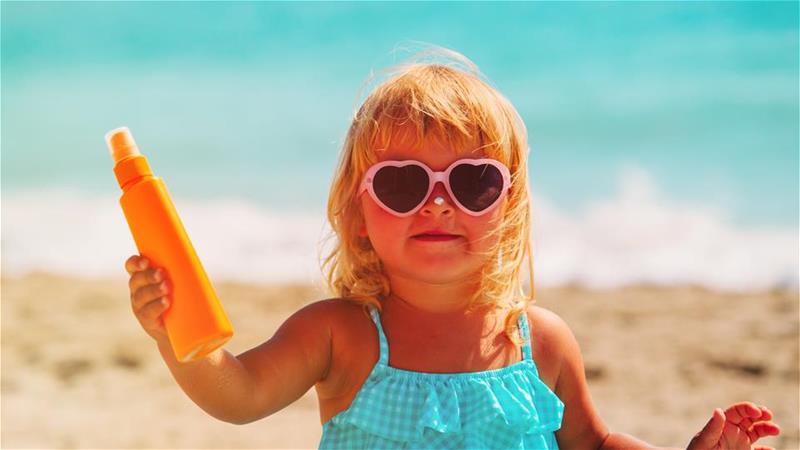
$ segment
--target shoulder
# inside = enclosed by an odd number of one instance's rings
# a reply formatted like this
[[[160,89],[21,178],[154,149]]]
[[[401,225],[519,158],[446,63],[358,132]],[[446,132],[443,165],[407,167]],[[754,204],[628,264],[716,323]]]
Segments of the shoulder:
[[[279,339],[291,339],[304,344],[305,347],[314,347],[318,353],[323,349],[328,351],[340,349],[344,341],[349,340],[348,336],[356,336],[368,333],[372,327],[372,323],[364,306],[351,301],[338,298],[329,298],[308,304],[295,311],[279,328],[275,335]],[[332,359],[336,354],[330,354]]]
[[[561,427],[555,434],[560,448],[598,448],[608,434],[608,429],[599,415],[593,403],[586,380],[583,359],[578,343],[573,333],[565,321],[552,311],[531,304],[527,311],[531,326],[534,358],[542,378],[564,404],[564,415]],[[550,366],[548,376],[551,381],[546,380],[544,371],[540,365],[540,359]]]
[[[302,307],[290,316],[286,323],[292,323],[293,328],[312,330],[326,334],[331,340],[340,339],[349,334],[368,332],[373,326],[365,306],[342,298],[330,298],[313,302]]]
[[[526,310],[530,330],[533,356],[540,373],[550,387],[554,389],[563,366],[570,363],[570,359],[580,355],[574,335],[566,322],[554,312],[531,303]]]
[[[300,317],[308,319],[313,318],[319,319],[319,318],[342,319],[353,315],[357,312],[364,314],[364,307],[356,302],[340,298],[329,298],[310,303],[297,310],[295,314]]]
[[[342,325],[351,325],[355,322],[369,321],[369,315],[364,306],[352,301],[340,298],[330,298],[313,302],[304,306],[292,314],[289,320],[303,323],[309,326],[338,328]]]
[[[527,313],[532,335],[536,334],[539,338],[544,339],[543,345],[556,345],[566,339],[572,334],[566,322],[554,312],[539,306],[533,304],[528,306]]]
[[[317,386],[317,393],[323,400],[339,397],[348,393],[366,377],[379,356],[379,345],[375,326],[365,306],[356,302],[339,298],[330,298],[309,304],[296,313],[310,327],[325,330],[330,357],[327,370]]]
[[[568,325],[562,318],[552,311],[536,305],[529,305],[527,311],[526,310],[532,338],[535,343],[547,350],[558,351],[564,350],[564,347],[569,345],[571,340],[574,340],[574,336]]]

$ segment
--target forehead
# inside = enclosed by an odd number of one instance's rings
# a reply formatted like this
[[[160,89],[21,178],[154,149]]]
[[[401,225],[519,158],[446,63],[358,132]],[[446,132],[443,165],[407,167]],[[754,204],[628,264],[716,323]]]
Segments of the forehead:
[[[465,158],[482,158],[486,156],[478,139],[469,139],[465,137],[460,137],[448,139],[440,132],[432,131],[420,138],[416,128],[411,125],[395,126],[387,142],[377,143],[373,149],[375,157],[378,161],[413,159],[424,163],[435,170],[443,170],[454,161]]]

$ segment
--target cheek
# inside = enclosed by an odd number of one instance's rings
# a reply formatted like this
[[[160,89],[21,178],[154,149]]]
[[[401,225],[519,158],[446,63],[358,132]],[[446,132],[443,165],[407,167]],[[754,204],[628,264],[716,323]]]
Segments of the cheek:
[[[503,212],[501,208],[497,208],[485,216],[476,217],[465,215],[462,221],[470,239],[473,250],[482,251],[486,251],[492,248],[499,241],[499,233],[493,232],[499,227]]]
[[[360,230],[360,234],[365,237],[369,237],[374,247],[381,247],[385,246],[387,240],[392,240],[397,241],[396,237],[404,230],[405,226],[404,220],[388,213],[381,208],[369,197],[363,196],[361,199],[361,204],[364,220],[364,224]]]

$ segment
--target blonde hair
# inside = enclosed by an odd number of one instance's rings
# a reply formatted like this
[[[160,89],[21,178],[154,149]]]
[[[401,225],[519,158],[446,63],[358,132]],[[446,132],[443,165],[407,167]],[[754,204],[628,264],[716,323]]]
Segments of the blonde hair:
[[[328,200],[328,219],[333,232],[334,244],[322,264],[329,287],[339,297],[381,309],[381,300],[390,294],[391,287],[382,265],[368,238],[359,236],[364,220],[357,196],[362,177],[368,168],[378,160],[374,150],[387,147],[398,126],[411,126],[416,132],[415,145],[421,144],[432,133],[444,139],[449,148],[459,148],[477,141],[486,155],[505,164],[512,174],[512,181],[502,216],[495,231],[500,237],[489,253],[479,279],[479,286],[470,302],[470,307],[485,305],[499,307],[505,304],[511,308],[505,320],[505,334],[518,346],[521,342],[516,333],[516,320],[534,300],[533,271],[530,232],[531,226],[527,163],[527,133],[522,119],[509,101],[485,81],[475,65],[464,56],[446,49],[437,48],[421,57],[446,57],[446,62],[420,62],[420,57],[389,69],[389,77],[369,94],[355,114],[346,136]],[[520,272],[526,259],[530,280],[530,294],[525,294]]]

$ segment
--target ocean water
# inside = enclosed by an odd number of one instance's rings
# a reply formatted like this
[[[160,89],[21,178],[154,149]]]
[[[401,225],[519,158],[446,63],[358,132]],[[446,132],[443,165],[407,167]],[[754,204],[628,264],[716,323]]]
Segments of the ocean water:
[[[531,187],[534,198],[536,284],[575,283],[605,288],[632,283],[693,284],[728,290],[798,288],[798,6],[797,2],[589,3],[342,3],[2,2],[1,74],[2,270],[6,273],[46,270],[87,275],[123,275],[122,262],[136,251],[118,204],[119,192],[103,137],[109,129],[128,125],[157,174],[164,177],[198,252],[212,277],[253,281],[319,281],[318,261],[326,234],[324,210],[329,185],[350,116],[368,91],[367,77],[407,58],[424,42],[452,48],[472,59],[487,77],[517,107],[529,130]]]

